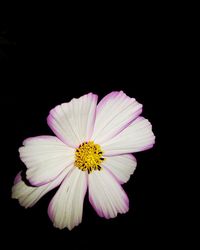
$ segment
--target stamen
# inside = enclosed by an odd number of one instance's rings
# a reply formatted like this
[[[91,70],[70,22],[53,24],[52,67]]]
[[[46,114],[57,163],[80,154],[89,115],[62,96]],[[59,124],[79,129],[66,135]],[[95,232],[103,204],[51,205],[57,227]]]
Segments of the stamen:
[[[75,166],[77,167],[83,171],[88,171],[88,173],[90,173],[94,170],[99,170],[99,171],[103,168],[99,165],[106,159],[101,156],[103,156],[103,152],[100,146],[101,145],[96,144],[92,141],[88,141],[90,142],[85,142],[80,145],[79,146],[76,150],[75,155]]]

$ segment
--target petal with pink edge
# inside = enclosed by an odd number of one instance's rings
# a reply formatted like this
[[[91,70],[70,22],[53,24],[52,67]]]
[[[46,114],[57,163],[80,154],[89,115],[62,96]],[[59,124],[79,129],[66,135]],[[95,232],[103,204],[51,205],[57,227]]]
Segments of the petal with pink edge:
[[[104,97],[100,102],[97,107],[97,111],[96,118],[92,140],[100,144],[103,143],[112,138],[121,131],[129,125],[129,123],[138,117],[142,111],[142,105],[140,104],[133,98],[128,97],[123,91],[118,92],[112,92]]]
[[[137,119],[132,122],[129,126],[120,133],[110,140],[106,142],[101,145],[105,156],[124,154],[129,153],[143,151],[153,147],[153,146],[155,142],[155,137],[152,131],[152,127],[150,122],[146,119],[142,117],[138,117]]]
[[[55,134],[60,139],[65,143],[72,147],[77,147],[83,142],[89,140],[92,134],[96,115],[96,108],[98,96],[91,93],[83,96],[77,99],[73,98],[70,102],[59,105],[52,109],[47,119],[48,124]]]
[[[12,188],[12,198],[14,199],[18,199],[20,205],[26,208],[31,207],[37,203],[39,199],[40,199],[47,193],[56,187],[60,185],[60,184],[67,174],[72,168],[73,167],[70,167],[66,169],[54,180],[53,181],[41,186],[37,187],[29,186],[25,184],[21,177],[21,172],[16,176],[14,184]]]
[[[120,184],[126,183],[130,178],[130,174],[131,176],[136,168],[137,163],[135,157],[131,154],[123,154],[125,155],[121,155],[106,157],[106,159],[102,164],[103,167],[113,174]]]
[[[74,149],[66,145],[55,136],[37,136],[39,137],[34,137],[26,139],[23,143],[24,146],[20,147],[19,150],[21,160],[23,161],[27,168],[26,175],[27,179],[29,180],[32,185],[39,186],[47,183],[53,180],[66,168],[74,161]]]
[[[76,226],[81,223],[82,219],[83,205],[85,195],[87,188],[87,171],[82,171],[77,168],[75,168],[66,178],[61,185],[59,189],[51,201],[49,205],[48,212],[49,216],[52,221],[54,226],[60,229],[62,229],[66,227],[70,230]]]
[[[125,213],[128,211],[129,207],[129,202],[128,198],[126,194],[121,186],[113,176],[105,168],[100,171],[95,171],[90,174],[89,175],[89,180],[88,184],[89,192],[89,198],[90,202],[97,213],[100,217],[104,217],[108,219],[116,217],[118,213]]]

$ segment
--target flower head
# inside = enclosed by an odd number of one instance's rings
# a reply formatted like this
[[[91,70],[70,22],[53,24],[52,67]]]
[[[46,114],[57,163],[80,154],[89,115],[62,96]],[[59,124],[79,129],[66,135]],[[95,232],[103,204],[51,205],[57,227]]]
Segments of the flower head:
[[[134,171],[136,167],[136,159],[131,153],[145,150],[151,148],[155,141],[155,137],[152,131],[152,126],[148,120],[140,116],[142,109],[142,105],[137,102],[134,98],[131,98],[121,91],[119,92],[112,92],[106,96],[97,104],[97,95],[90,93],[77,99],[72,99],[70,102],[59,105],[52,109],[47,119],[48,124],[56,136],[41,136],[29,138],[23,142],[23,146],[19,148],[20,157],[26,166],[26,177],[31,184],[29,187],[22,179],[21,172],[16,176],[12,190],[12,197],[18,199],[20,204],[26,208],[31,207],[43,196],[55,187],[60,186],[50,203],[48,209],[48,214],[55,227],[62,229],[66,227],[70,230],[80,223],[82,219],[83,205],[86,192],[88,188],[89,200],[99,216],[109,219],[117,216],[118,213],[126,213],[129,208],[129,200],[121,185],[129,180],[130,176]]]

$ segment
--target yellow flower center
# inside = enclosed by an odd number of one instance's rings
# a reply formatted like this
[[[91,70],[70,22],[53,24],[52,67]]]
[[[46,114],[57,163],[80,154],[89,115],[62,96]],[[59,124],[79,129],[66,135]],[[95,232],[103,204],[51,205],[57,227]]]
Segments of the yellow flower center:
[[[98,170],[100,171],[102,169],[100,165],[100,164],[106,159],[102,157],[103,155],[100,145],[96,144],[92,141],[88,141],[90,142],[85,142],[80,145],[76,150],[75,155],[75,166],[82,170],[83,171],[88,171],[88,173],[92,172],[94,170]]]

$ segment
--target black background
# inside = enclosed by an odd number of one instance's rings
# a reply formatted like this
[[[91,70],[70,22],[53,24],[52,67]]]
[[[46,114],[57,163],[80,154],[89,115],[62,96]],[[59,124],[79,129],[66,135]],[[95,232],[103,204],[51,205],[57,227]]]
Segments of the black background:
[[[176,79],[172,77],[175,69],[174,56],[172,58],[172,51],[174,44],[169,33],[169,26],[164,20],[152,18],[148,20],[140,20],[136,23],[127,21],[126,25],[119,22],[89,27],[79,21],[78,26],[64,25],[62,20],[36,23],[18,28],[18,36],[16,36],[16,22],[7,19],[0,28],[5,31],[0,34],[4,42],[1,42],[1,93],[0,97],[1,111],[1,173],[0,177],[1,209],[1,218],[2,238],[5,239],[7,245],[14,244],[23,248],[32,247],[63,247],[67,249],[81,249],[104,247],[128,247],[157,246],[161,249],[170,242],[175,225],[171,223],[170,206],[168,202],[170,189],[168,154],[169,145],[170,125],[165,119],[169,111],[169,100],[173,100],[172,90]],[[55,192],[55,189],[41,199],[33,208],[27,210],[21,207],[16,200],[11,200],[11,188],[15,175],[24,167],[18,156],[18,149],[25,138],[32,136],[53,134],[45,121],[50,109],[61,103],[90,92],[98,94],[100,99],[105,95],[114,90],[122,90],[128,95],[135,98],[144,105],[143,116],[151,121],[156,138],[156,143],[153,149],[135,154],[138,162],[137,169],[129,181],[123,186],[130,199],[130,209],[128,213],[109,220],[99,218],[90,205],[86,194],[82,223],[71,231],[55,229],[48,217],[47,212],[48,203]]]

